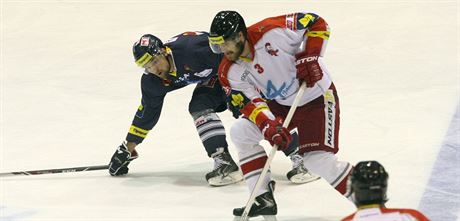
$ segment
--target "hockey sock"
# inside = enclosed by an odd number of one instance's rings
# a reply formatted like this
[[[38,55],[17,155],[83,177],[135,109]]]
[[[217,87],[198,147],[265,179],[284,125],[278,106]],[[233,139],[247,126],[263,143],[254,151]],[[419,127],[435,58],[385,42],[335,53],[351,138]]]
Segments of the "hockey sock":
[[[220,119],[215,112],[205,113],[198,116],[198,114],[192,114],[195,120],[195,125],[201,140],[207,152],[209,157],[218,150],[217,148],[223,147],[225,152],[228,152],[228,145],[226,141],[225,129]]]
[[[259,178],[264,166],[267,159],[267,156],[262,146],[258,145],[254,147],[255,152],[250,151],[255,154],[251,154],[246,156],[241,156],[240,152],[240,166],[247,184],[250,192],[254,190],[256,183]],[[268,171],[262,182],[263,182],[259,191],[256,195],[257,196],[264,193],[268,191],[268,184],[271,179],[271,173],[272,172]]]

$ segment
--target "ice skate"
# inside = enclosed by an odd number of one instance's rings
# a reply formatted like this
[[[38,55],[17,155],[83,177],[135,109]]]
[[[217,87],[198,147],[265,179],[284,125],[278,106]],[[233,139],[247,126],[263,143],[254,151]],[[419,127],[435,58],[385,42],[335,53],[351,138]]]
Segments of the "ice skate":
[[[269,191],[264,193],[263,194],[256,197],[255,200],[254,204],[252,205],[248,215],[248,217],[252,217],[263,216],[263,218],[267,221],[277,221],[276,217],[277,211],[277,205],[274,198],[273,193],[275,185],[275,181],[271,180],[268,185],[269,187]],[[235,208],[233,211],[233,215],[235,216],[234,221],[240,221],[242,217],[242,215],[245,209],[245,207],[241,207],[243,208]]]
[[[304,165],[303,157],[297,154],[291,156],[291,160],[293,164],[293,166],[292,170],[287,173],[287,178],[292,182],[298,184],[302,184],[312,182],[316,180],[320,179],[320,177],[308,171],[308,170]]]
[[[243,178],[242,174],[239,170],[238,165],[234,162],[229,153],[224,152],[223,148],[219,148],[219,150],[211,156],[214,160],[214,170],[206,174],[206,179],[210,186],[222,186],[231,184],[236,183],[242,180]]]

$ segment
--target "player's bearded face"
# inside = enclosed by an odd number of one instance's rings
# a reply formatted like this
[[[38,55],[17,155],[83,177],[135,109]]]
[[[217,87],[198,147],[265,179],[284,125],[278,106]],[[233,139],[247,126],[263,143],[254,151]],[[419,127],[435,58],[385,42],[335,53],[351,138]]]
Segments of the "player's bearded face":
[[[239,39],[241,38],[237,37],[232,37],[234,38],[229,38],[222,46],[221,44],[221,49],[224,53],[227,58],[228,59],[232,61],[237,61],[242,53],[244,48],[244,42]]]

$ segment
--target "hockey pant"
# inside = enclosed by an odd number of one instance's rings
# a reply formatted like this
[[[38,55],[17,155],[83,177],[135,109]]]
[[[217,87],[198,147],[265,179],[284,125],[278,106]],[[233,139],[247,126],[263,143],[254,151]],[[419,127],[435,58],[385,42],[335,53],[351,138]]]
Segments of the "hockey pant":
[[[233,125],[230,131],[230,135],[233,142],[237,149],[239,157],[239,163],[250,192],[252,192],[268,158],[264,148],[258,143],[263,140],[263,136],[257,126],[248,120],[240,117]],[[303,153],[304,166],[312,172],[322,177],[333,187],[342,194],[345,194],[346,190],[346,179],[351,170],[351,163],[339,161],[338,160],[334,153],[321,150]],[[266,176],[257,195],[267,192],[268,183],[271,179],[271,174],[269,170]]]

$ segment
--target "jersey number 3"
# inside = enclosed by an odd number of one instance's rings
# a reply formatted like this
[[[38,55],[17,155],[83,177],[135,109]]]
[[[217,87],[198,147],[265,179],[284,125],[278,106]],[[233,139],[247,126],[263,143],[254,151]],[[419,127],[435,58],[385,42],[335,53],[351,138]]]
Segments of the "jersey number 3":
[[[255,64],[254,67],[260,75],[261,74],[265,71],[264,70],[260,64]]]

